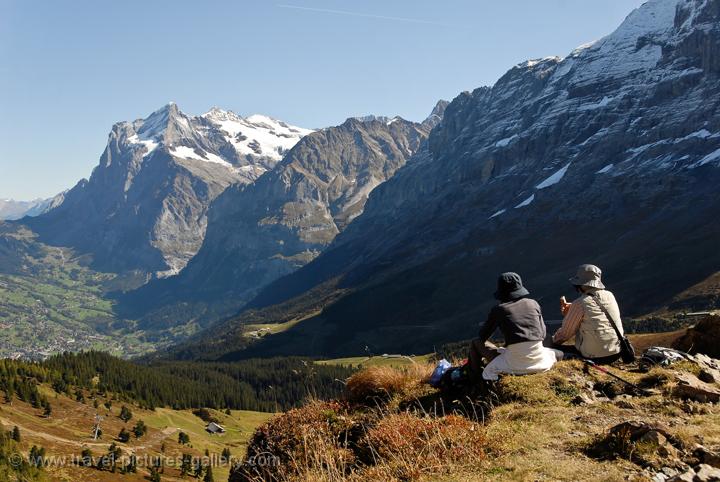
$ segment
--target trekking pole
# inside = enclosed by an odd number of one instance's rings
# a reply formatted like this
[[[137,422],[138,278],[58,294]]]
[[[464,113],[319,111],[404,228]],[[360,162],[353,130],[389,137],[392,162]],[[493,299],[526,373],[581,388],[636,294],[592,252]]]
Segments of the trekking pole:
[[[614,374],[605,368],[601,366],[590,360],[583,360],[585,364],[598,370],[599,371],[616,379],[631,387],[634,390],[646,396],[652,395],[650,394],[652,393],[640,387],[635,384],[624,379],[619,376]]]

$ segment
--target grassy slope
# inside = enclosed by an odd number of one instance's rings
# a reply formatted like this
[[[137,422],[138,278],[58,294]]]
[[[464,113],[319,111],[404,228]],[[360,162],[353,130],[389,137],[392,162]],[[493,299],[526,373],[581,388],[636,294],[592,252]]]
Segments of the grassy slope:
[[[720,312],[720,271],[709,276],[700,282],[695,284],[679,293],[671,299],[667,305],[652,313],[652,315],[668,317],[687,312],[700,311],[713,311]]]
[[[95,456],[106,453],[109,445],[114,441],[128,453],[134,451],[140,459],[145,455],[158,456],[163,442],[166,446],[166,456],[171,457],[186,453],[202,456],[206,448],[213,454],[220,454],[224,447],[229,448],[233,457],[243,457],[245,446],[255,427],[267,420],[272,415],[267,413],[244,411],[232,411],[231,416],[221,412],[212,412],[228,431],[223,435],[210,435],[204,429],[206,423],[188,411],[177,411],[163,408],[152,411],[142,410],[131,404],[126,404],[133,413],[133,418],[126,424],[118,418],[121,402],[115,401],[109,411],[103,404],[106,399],[101,399],[98,413],[105,418],[102,423],[104,434],[101,440],[93,441],[90,435],[96,410],[90,401],[84,404],[58,394],[48,387],[42,387],[53,408],[53,415],[49,418],[44,418],[41,411],[17,400],[0,405],[0,423],[7,431],[14,426],[20,427],[22,452],[26,454],[32,445],[45,447],[48,456],[78,456],[84,447],[90,448]],[[69,465],[59,468],[51,467],[47,469],[51,480],[68,481],[86,480],[101,481],[119,480],[120,476],[95,469]],[[133,437],[127,445],[114,440],[121,428],[131,429],[138,420],[143,420],[149,428],[148,433],[140,439]],[[145,480],[146,471],[139,469],[137,474],[124,474],[121,480],[136,481]],[[227,480],[228,467],[217,467],[213,469],[215,480]],[[180,446],[177,442],[178,431],[185,431],[190,437],[190,446]],[[162,480],[180,480],[178,470],[167,468]]]
[[[351,404],[312,403],[273,420],[265,430],[275,454],[303,462],[295,469],[288,463],[274,472],[281,480],[386,480],[461,481],[489,480],[506,481],[547,480],[594,481],[648,480],[660,468],[674,462],[657,457],[654,471],[646,471],[642,465],[617,455],[603,456],[592,455],[591,449],[599,444],[613,426],[629,420],[664,424],[684,448],[687,458],[698,441],[708,447],[720,447],[720,410],[716,405],[684,401],[671,395],[674,371],[694,370],[689,364],[679,364],[669,369],[656,369],[649,374],[615,368],[610,369],[628,379],[655,387],[655,394],[647,397],[626,397],[622,386],[595,370],[586,374],[578,361],[565,361],[546,373],[521,377],[506,376],[494,388],[493,409],[482,417],[472,408],[458,406],[458,399],[443,398],[421,381],[432,367],[415,366],[407,371],[386,367],[373,367],[352,377],[347,383]],[[586,392],[590,385],[611,397],[588,405],[571,403],[576,394]],[[452,408],[462,410],[461,422],[441,415]],[[656,454],[654,447],[637,445],[637,450],[645,454]],[[455,431],[442,429],[448,423],[460,428]],[[375,455],[370,460],[362,457],[369,451]],[[479,455],[475,443],[481,444]]]
[[[650,423],[662,423],[672,427],[673,433],[690,446],[700,440],[712,447],[720,442],[720,411],[711,405],[691,404],[662,396],[635,398],[630,401],[616,400],[590,405],[573,405],[563,401],[554,404],[552,400],[539,400],[530,402],[526,399],[503,405],[496,409],[488,426],[489,438],[499,441],[498,457],[486,460],[479,468],[479,472],[485,480],[625,480],[629,473],[641,474],[640,467],[622,458],[599,460],[588,457],[584,451],[596,440],[604,435],[609,428],[628,420],[635,420]],[[542,390],[542,377],[528,377],[522,381],[530,381],[524,387],[530,394],[534,390]],[[640,376],[626,373],[622,376],[638,380]],[[698,414],[692,414],[693,407],[700,407]]]
[[[401,368],[416,364],[427,364],[434,355],[430,354],[417,356],[402,356],[398,355],[384,356],[358,357],[352,357],[324,360],[316,362],[320,364],[365,368],[376,366],[387,366],[397,368]]]

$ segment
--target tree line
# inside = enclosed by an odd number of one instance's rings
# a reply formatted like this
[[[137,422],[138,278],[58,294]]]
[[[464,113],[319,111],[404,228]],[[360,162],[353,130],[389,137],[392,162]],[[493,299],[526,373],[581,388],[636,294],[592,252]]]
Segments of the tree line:
[[[157,362],[147,365],[120,359],[98,350],[78,353],[62,353],[40,362],[0,359],[0,387],[7,403],[18,397],[38,408],[44,408],[47,416],[51,413],[48,401],[38,390],[38,384],[47,383],[57,391],[83,401],[86,393],[112,393],[121,399],[131,400],[142,407],[150,409],[161,406],[177,409],[187,409],[204,407],[218,409],[239,409],[261,411],[279,411],[298,406],[309,396],[326,399],[339,396],[343,387],[342,381],[351,375],[352,369],[346,367],[316,364],[311,360],[295,357],[252,359],[229,363],[211,362]]]

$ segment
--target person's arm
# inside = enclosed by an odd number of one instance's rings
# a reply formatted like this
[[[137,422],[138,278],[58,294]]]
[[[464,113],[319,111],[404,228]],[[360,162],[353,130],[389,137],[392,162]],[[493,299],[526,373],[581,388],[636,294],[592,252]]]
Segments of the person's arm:
[[[486,342],[492,335],[499,326],[499,318],[498,314],[497,307],[494,307],[489,313],[486,322],[480,327],[479,334],[479,339],[481,343]]]
[[[578,300],[577,302],[572,303],[566,313],[561,327],[553,336],[553,342],[560,344],[574,337],[578,330],[582,321],[584,314],[584,310],[582,305]]]

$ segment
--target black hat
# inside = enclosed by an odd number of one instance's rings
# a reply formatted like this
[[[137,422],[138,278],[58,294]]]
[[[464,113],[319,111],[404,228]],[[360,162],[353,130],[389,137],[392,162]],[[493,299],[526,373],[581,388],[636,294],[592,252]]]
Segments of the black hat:
[[[530,294],[528,290],[523,287],[521,278],[517,273],[511,272],[507,272],[500,275],[498,279],[498,285],[497,290],[494,295],[497,300],[513,300],[521,298]]]

